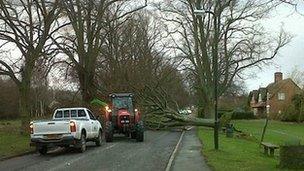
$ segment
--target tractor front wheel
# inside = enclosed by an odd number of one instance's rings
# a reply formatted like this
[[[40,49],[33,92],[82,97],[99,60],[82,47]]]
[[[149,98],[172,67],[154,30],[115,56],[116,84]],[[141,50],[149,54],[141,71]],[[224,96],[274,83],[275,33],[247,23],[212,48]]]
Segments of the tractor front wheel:
[[[113,128],[112,123],[108,121],[107,123],[106,121],[105,132],[105,136],[106,142],[112,142],[113,140]]]
[[[131,139],[136,139],[136,132],[131,132]]]
[[[128,132],[126,132],[125,135],[127,138],[130,137],[130,133]]]

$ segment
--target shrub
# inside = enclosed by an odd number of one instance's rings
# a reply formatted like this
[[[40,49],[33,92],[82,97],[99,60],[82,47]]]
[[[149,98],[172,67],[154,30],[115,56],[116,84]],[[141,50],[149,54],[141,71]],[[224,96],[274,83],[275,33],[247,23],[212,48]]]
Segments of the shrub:
[[[255,119],[254,113],[251,111],[233,111],[232,118],[233,119]]]
[[[232,110],[234,111],[230,110],[219,110],[219,116],[222,121],[222,119],[223,117],[223,120],[227,120],[228,118],[233,120],[240,119],[256,119],[256,117],[255,117],[253,112],[251,111],[247,111],[243,109],[237,108],[239,109]]]
[[[278,119],[280,119],[282,121],[291,122],[295,122],[299,121],[299,112],[295,109],[294,105],[291,105],[287,107],[282,113],[278,115]],[[304,112],[301,113],[303,113],[301,119],[300,117],[300,121],[304,121]]]
[[[222,127],[230,123],[230,122],[232,118],[233,113],[232,112],[228,112],[224,114],[220,117],[220,127]]]

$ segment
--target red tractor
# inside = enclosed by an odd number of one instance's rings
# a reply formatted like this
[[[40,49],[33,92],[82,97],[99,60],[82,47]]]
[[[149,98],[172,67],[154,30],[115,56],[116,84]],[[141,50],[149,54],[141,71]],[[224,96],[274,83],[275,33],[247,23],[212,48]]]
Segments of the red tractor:
[[[136,139],[136,141],[141,142],[143,142],[144,138],[144,128],[140,113],[137,109],[134,108],[134,104],[133,95],[132,93],[113,93],[115,94],[110,94],[109,96],[111,100],[111,104],[110,105],[106,107],[105,120],[105,136],[106,142],[112,142],[113,140],[113,134],[118,133],[123,134],[127,137],[131,137],[132,139]]]

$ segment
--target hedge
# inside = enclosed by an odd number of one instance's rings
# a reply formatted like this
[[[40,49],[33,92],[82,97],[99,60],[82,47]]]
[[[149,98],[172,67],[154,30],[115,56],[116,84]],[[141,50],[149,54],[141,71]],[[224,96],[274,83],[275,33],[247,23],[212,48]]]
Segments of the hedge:
[[[280,162],[279,166],[282,168],[295,169],[304,169],[304,145],[298,145],[296,146],[281,146],[280,149]]]

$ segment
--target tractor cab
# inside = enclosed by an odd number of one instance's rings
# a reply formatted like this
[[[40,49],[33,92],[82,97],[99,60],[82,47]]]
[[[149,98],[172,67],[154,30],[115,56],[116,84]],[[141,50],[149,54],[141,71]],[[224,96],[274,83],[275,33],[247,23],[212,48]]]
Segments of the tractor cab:
[[[106,139],[107,142],[111,142],[113,139],[113,134],[117,133],[124,134],[128,137],[130,136],[138,141],[143,141],[143,123],[141,120],[140,116],[140,112],[136,109],[134,107],[134,95],[131,93],[114,93],[109,95],[111,101],[109,105],[106,109],[106,129],[105,133]]]
[[[133,114],[134,113],[133,104],[133,95],[131,94],[127,95],[123,94],[113,94],[109,97],[111,97],[113,113],[114,111],[116,112],[120,110],[123,110],[128,111],[128,112]]]
[[[110,97],[111,98],[112,114],[111,112],[113,125],[116,128],[122,127],[126,124],[133,124],[134,122],[134,111],[135,113],[133,106],[133,94],[129,93],[122,93],[118,94],[111,94]]]

